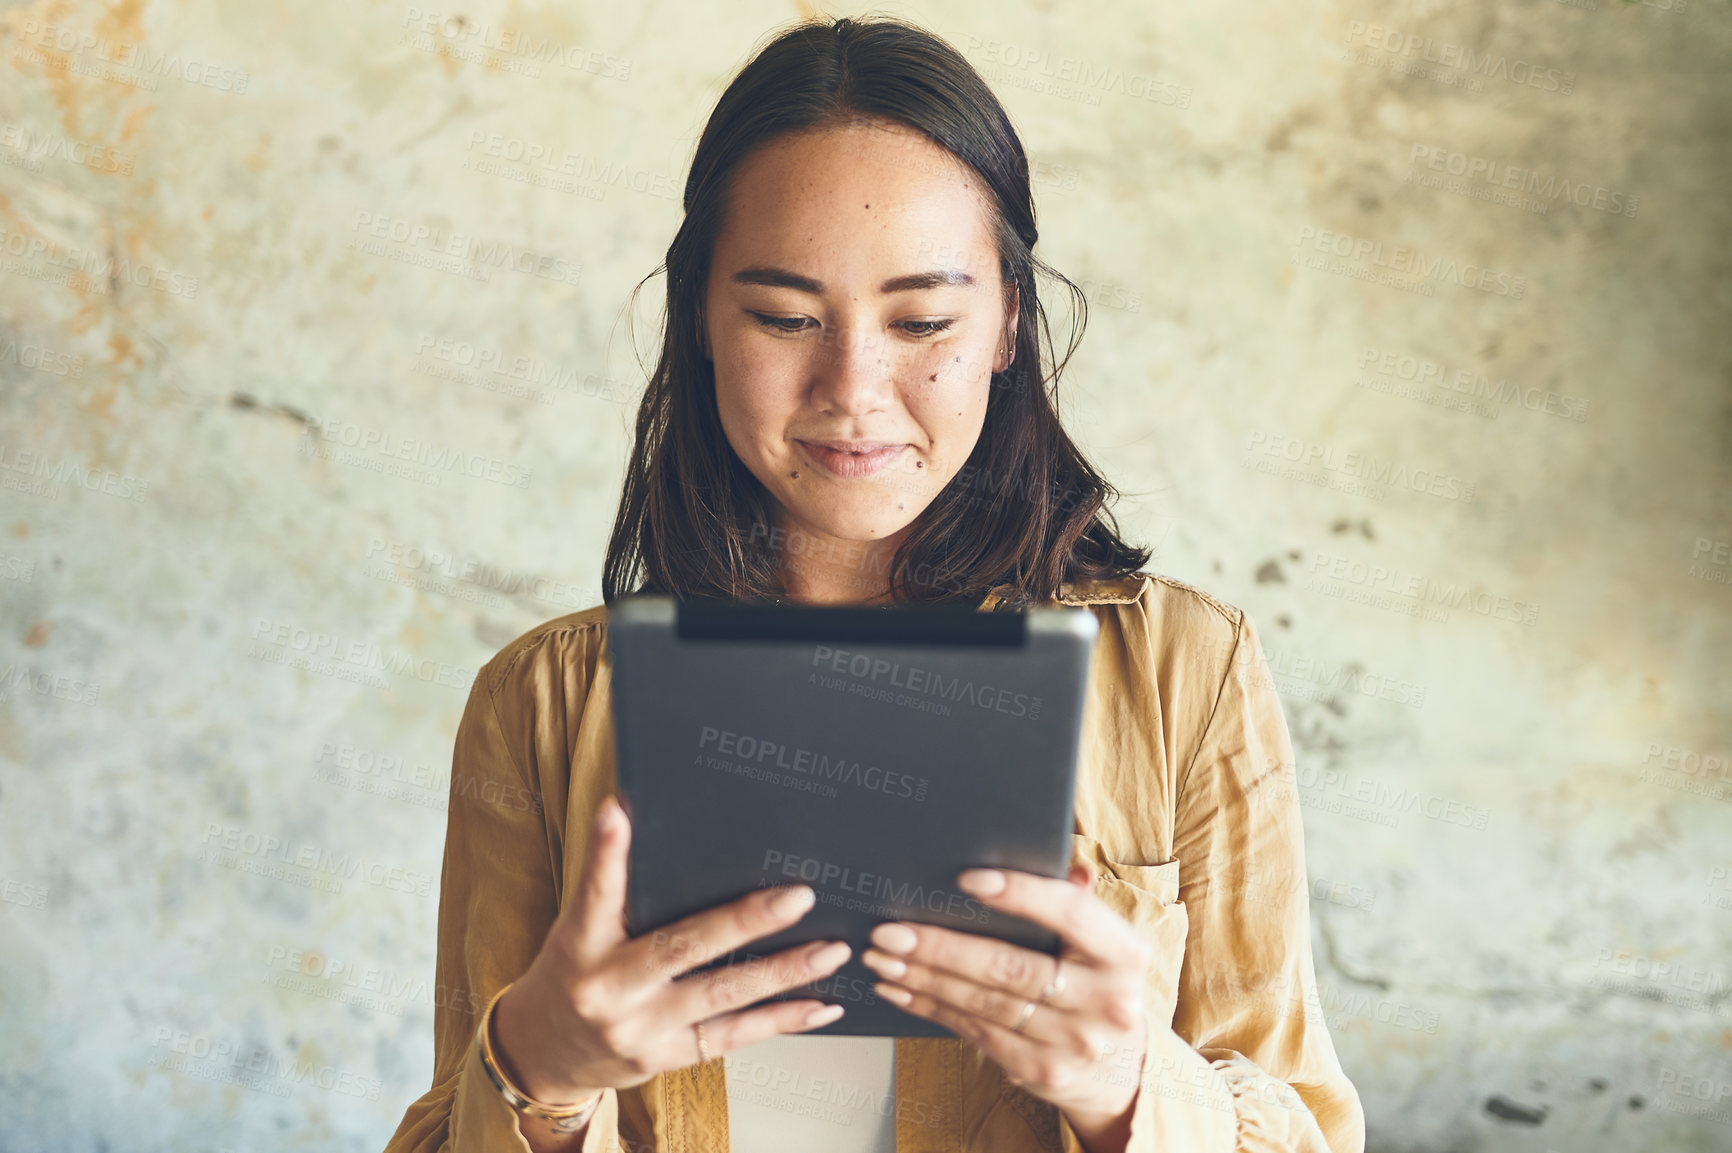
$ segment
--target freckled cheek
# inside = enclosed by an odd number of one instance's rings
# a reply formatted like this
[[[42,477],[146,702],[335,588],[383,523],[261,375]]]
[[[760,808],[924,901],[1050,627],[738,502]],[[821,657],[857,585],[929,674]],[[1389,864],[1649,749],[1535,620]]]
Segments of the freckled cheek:
[[[990,364],[967,353],[958,354],[947,352],[912,367],[905,375],[910,396],[926,402],[944,396],[953,414],[961,404],[956,398],[963,397],[969,398],[965,407],[984,407],[984,400],[990,384]]]

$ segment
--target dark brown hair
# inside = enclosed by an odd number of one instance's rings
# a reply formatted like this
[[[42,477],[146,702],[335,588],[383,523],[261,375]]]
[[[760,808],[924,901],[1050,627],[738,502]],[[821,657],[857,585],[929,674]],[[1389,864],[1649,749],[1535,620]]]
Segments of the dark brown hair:
[[[636,436],[605,561],[602,598],[610,605],[626,591],[745,601],[781,595],[785,546],[773,532],[775,501],[732,449],[719,419],[713,367],[702,352],[701,309],[730,177],[755,148],[785,134],[864,120],[894,122],[916,130],[974,170],[991,194],[994,232],[1008,304],[1014,292],[1021,302],[1012,365],[994,374],[982,431],[967,463],[919,515],[884,573],[896,602],[978,602],[996,587],[1008,609],[1051,600],[1061,582],[1137,573],[1151,555],[1122,541],[1106,504],[1119,494],[1091,467],[1061,427],[1056,408],[1056,384],[1086,325],[1086,301],[1076,285],[1033,255],[1037,234],[1027,158],[1004,109],[972,66],[946,42],[919,26],[896,19],[804,21],[780,33],[757,53],[722,93],[699,140],[683,194],[685,217],[655,275],[668,274],[662,349],[637,411]],[[1036,272],[1062,282],[1074,299],[1073,327],[1065,353],[1042,372],[1042,350],[1051,345],[1050,327],[1036,292]]]

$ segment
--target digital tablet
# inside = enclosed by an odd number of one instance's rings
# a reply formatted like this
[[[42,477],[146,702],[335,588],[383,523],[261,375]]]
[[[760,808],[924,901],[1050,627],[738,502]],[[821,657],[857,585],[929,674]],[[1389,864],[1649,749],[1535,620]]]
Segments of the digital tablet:
[[[1087,608],[1052,606],[996,613],[950,606],[860,607],[743,604],[636,595],[616,600],[608,624],[619,791],[634,826],[629,856],[628,931],[634,938],[763,886],[808,883],[818,902],[795,926],[695,967],[699,970],[764,956],[817,938],[846,940],[853,955],[834,975],[772,999],[813,997],[845,1006],[841,1019],[807,1034],[955,1037],[951,1030],[902,1010],[871,991],[878,976],[859,960],[874,926],[889,919],[917,921],[988,935],[1056,955],[1060,942],[1051,931],[992,909],[955,887],[956,873],[970,866],[1000,866],[1063,878],[1072,856],[1073,802],[1086,679],[1098,622]]]

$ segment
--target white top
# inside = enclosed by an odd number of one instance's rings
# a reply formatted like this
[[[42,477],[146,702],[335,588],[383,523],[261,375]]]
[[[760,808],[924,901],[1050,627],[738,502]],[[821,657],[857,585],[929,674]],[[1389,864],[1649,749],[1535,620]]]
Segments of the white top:
[[[731,1153],[895,1153],[894,1037],[809,1036],[789,1033],[723,1055]]]

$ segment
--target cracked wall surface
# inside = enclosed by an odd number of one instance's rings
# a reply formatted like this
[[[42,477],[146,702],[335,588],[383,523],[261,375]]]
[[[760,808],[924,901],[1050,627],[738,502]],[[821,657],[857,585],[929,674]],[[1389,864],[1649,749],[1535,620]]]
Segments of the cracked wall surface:
[[[444,4],[0,2],[0,1019],[0,1149],[379,1149],[431,1075],[434,934],[452,739],[475,667],[532,624],[595,604],[641,377],[621,310],[678,228],[685,166],[713,99],[760,38],[808,8],[769,3]],[[1152,566],[1251,612],[1294,736],[1323,1014],[1365,1103],[1372,1151],[1708,1150],[1732,1147],[1732,282],[1732,6],[1723,0],[1308,5],[959,2],[881,5],[921,21],[960,48],[1007,104],[1032,159],[1044,257],[1088,291],[1089,331],[1059,390],[1069,428],[1123,496],[1119,525],[1157,551]],[[655,326],[657,279],[639,300],[639,346]]]

